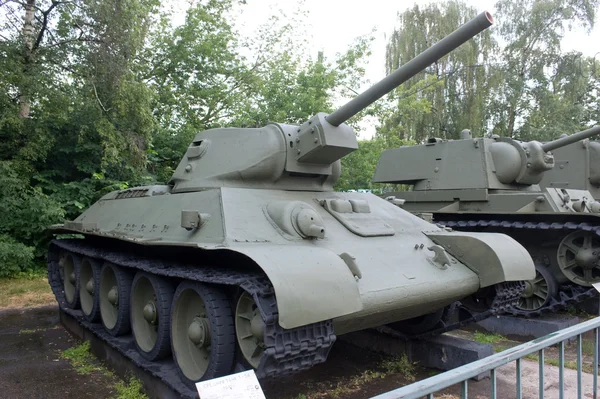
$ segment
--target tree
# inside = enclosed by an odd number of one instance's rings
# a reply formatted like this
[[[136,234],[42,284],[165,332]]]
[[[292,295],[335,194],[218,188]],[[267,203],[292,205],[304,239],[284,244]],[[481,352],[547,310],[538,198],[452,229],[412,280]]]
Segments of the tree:
[[[513,0],[500,0],[497,4],[499,25],[498,34],[507,43],[502,53],[502,67],[501,80],[503,84],[496,87],[492,94],[494,98],[492,123],[494,124],[494,133],[511,137],[516,136],[519,125],[529,117],[535,108],[545,108],[548,112],[553,106],[546,90],[555,91],[557,87],[551,88],[553,78],[548,76],[547,69],[554,70],[555,75],[561,71],[569,71],[569,77],[563,74],[562,78],[575,78],[573,65],[582,64],[578,61],[572,64],[568,57],[561,54],[560,43],[566,29],[574,24],[589,28],[593,27],[596,9],[600,3],[596,0],[527,0],[517,2]],[[534,131],[524,132],[524,137],[542,127],[539,123],[539,113],[531,121],[534,125]],[[559,100],[572,102],[572,97]]]
[[[493,73],[493,54],[498,48],[489,31],[484,31],[404,84],[402,88],[397,89],[391,96],[392,102],[403,102],[398,105],[398,110],[383,121],[385,128],[388,132],[394,131],[402,137],[419,141],[430,136],[456,138],[462,129],[470,128],[477,132],[485,132],[488,113],[489,94],[494,81],[491,77]],[[476,16],[476,10],[458,1],[450,1],[440,4],[432,4],[423,8],[416,6],[398,15],[400,27],[393,32],[387,45],[386,62],[386,70],[390,73],[423,51],[449,34],[459,26]],[[414,99],[413,104],[421,103],[421,111],[405,113],[406,96]]]

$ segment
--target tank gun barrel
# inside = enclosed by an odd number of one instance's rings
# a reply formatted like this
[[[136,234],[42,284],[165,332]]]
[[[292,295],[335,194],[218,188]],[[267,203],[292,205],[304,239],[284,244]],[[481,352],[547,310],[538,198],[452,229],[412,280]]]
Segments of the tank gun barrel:
[[[374,102],[429,66],[478,34],[489,27],[493,24],[493,19],[490,13],[486,11],[480,14],[432,46],[362,93],[326,117],[326,119],[332,126],[338,126]]]
[[[558,148],[563,147],[578,141],[600,134],[600,124],[589,129],[564,137],[542,144],[542,150],[546,152],[554,150]]]

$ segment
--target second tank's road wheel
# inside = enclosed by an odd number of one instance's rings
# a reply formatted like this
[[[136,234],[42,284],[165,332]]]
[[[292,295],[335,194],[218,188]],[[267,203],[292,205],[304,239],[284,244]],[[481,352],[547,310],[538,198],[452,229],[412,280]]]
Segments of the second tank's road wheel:
[[[111,335],[116,336],[122,335],[130,331],[130,304],[129,306],[131,284],[132,280],[129,272],[114,264],[107,262],[102,267],[100,278],[100,309],[102,322],[105,328]]]
[[[261,359],[264,353],[265,346],[264,343],[264,335],[265,325],[259,310],[252,296],[248,293],[244,291],[240,296],[237,302],[235,313],[235,326],[238,344],[245,359],[253,368],[258,368]]]
[[[89,321],[93,322],[98,320],[100,317],[100,303],[98,291],[100,284],[100,278],[101,264],[98,260],[91,258],[85,257],[81,260],[79,272],[79,293],[81,308],[85,318]]]
[[[433,329],[438,326],[444,313],[444,308],[434,312],[410,319],[389,324],[391,328],[407,335],[418,335]]]
[[[600,282],[600,239],[595,233],[581,230],[569,234],[562,240],[559,246],[557,258],[560,269],[567,278],[574,283],[583,286],[590,286],[595,283]]]
[[[533,311],[539,309],[548,304],[551,298],[557,295],[558,285],[554,277],[546,267],[536,264],[536,277],[532,280],[525,281],[525,288],[519,300],[517,308],[522,311]]]
[[[162,359],[171,353],[170,341],[170,319],[169,314],[171,307],[174,291],[172,285],[166,279],[142,272],[138,272],[133,281],[131,292],[131,326],[138,350],[144,358],[152,361]]]
[[[210,379],[228,374],[233,368],[235,349],[235,333],[231,307],[228,298],[223,292],[213,285],[193,282],[182,282],[178,287],[174,295],[171,316],[171,338],[173,354],[183,380],[189,383]]]
[[[80,258],[68,252],[63,252],[59,260],[59,270],[62,269],[62,278],[65,302],[67,307],[74,309],[79,308],[79,296],[78,277]]]

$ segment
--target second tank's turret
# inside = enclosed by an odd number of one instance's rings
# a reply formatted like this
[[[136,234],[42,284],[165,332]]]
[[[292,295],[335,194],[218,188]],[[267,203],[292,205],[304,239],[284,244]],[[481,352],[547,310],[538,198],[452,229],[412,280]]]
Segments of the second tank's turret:
[[[459,230],[498,232],[510,235],[526,247],[536,263],[537,277],[529,282],[519,305],[521,313],[538,314],[548,309],[557,310],[594,295],[594,288],[584,288],[600,281],[600,205],[589,191],[560,187],[539,188],[541,180],[557,166],[552,151],[571,146],[577,146],[586,139],[600,134],[600,125],[587,130],[546,143],[534,141],[524,142],[504,137],[472,138],[468,131],[462,131],[460,140],[429,139],[425,144],[398,148],[385,151],[379,160],[373,181],[410,186],[410,190],[385,193],[386,197],[406,209],[422,217]]]
[[[553,169],[544,174],[539,184],[543,188],[561,188],[585,190],[589,191],[595,200],[600,200],[600,141],[582,140],[557,149],[553,150],[555,165]]]
[[[466,189],[466,188],[500,190],[531,190],[529,186],[537,184],[542,180],[544,173],[554,168],[555,164],[554,157],[551,151],[600,134],[600,125],[544,144],[536,141],[524,142],[504,137],[484,138],[468,138],[467,132],[460,133],[465,139],[446,141],[435,138],[430,139],[423,145],[409,146],[385,151],[379,160],[373,182],[407,184],[414,184],[414,191]]]

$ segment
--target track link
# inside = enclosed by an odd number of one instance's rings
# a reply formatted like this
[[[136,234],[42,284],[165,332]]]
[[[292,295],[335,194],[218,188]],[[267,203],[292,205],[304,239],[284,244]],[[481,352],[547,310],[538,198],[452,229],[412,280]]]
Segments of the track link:
[[[269,280],[263,273],[255,272],[241,271],[225,267],[208,267],[150,258],[131,252],[96,247],[81,239],[60,239],[51,242],[48,259],[48,272],[50,285],[62,310],[75,318],[85,327],[136,364],[162,380],[170,387],[186,397],[198,397],[179,377],[173,360],[155,361],[146,361],[135,349],[132,337],[113,337],[105,332],[101,324],[93,324],[83,319],[81,311],[70,309],[65,303],[58,262],[60,250],[113,263],[125,268],[140,270],[153,274],[177,279],[232,286],[238,286],[252,295],[265,322],[264,343],[266,347],[256,373],[259,378],[285,376],[311,367],[325,361],[331,347],[336,339],[333,330],[333,324],[330,320],[291,329],[283,329],[278,323],[278,313],[274,290]],[[238,364],[235,371],[241,371],[249,367]]]
[[[578,230],[588,231],[600,236],[600,226],[596,226],[588,223],[556,222],[551,223],[539,222],[530,222],[499,220],[485,220],[480,220],[435,221],[439,224],[458,230],[468,231],[473,229],[490,227],[498,229],[498,233],[502,230],[534,230],[547,231],[552,230],[570,232]],[[539,316],[545,313],[554,313],[567,308],[588,299],[597,297],[598,293],[593,287],[589,288],[573,284],[564,284],[559,287],[558,298],[552,298],[548,304],[538,309],[531,311],[523,311],[515,307],[506,311],[506,313],[523,317],[534,317]]]

